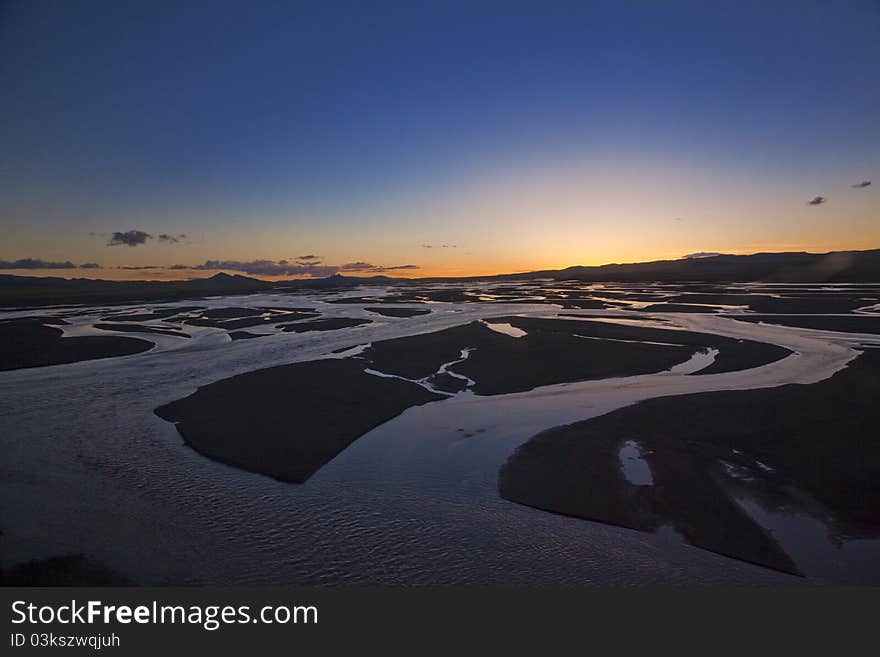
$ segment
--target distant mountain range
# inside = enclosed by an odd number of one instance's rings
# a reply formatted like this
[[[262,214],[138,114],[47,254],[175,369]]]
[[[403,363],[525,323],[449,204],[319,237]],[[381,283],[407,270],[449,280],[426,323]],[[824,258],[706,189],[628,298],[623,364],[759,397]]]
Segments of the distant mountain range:
[[[579,280],[593,282],[611,281],[620,282],[678,281],[685,282],[703,281],[708,282],[880,282],[880,249],[860,251],[843,251],[815,254],[804,252],[759,253],[750,255],[707,254],[679,259],[627,264],[610,264],[598,266],[574,266],[559,270],[550,270],[510,275],[505,278],[524,279],[547,277],[559,280]]]
[[[264,291],[285,291],[344,288],[365,284],[452,282],[549,279],[591,282],[765,282],[838,283],[880,282],[880,249],[861,251],[844,251],[816,254],[801,252],[761,253],[749,255],[705,254],[700,257],[627,264],[610,264],[598,266],[574,266],[559,270],[548,270],[490,276],[455,278],[396,279],[385,276],[351,277],[338,274],[325,278],[282,281],[266,281],[245,276],[219,273],[209,278],[180,281],[112,281],[80,278],[32,277],[0,274],[0,307],[26,307],[68,304],[107,304],[138,301],[161,302],[197,297],[242,294]]]

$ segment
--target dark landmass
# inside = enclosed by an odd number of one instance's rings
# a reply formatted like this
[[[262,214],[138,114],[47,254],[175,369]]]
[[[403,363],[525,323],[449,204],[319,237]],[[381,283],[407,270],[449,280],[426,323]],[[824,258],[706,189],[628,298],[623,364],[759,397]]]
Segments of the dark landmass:
[[[463,362],[449,368],[475,381],[474,392],[483,395],[502,394],[525,391],[552,384],[661,372],[687,360],[696,350],[685,346],[671,346],[584,339],[573,333],[557,329],[556,320],[538,320],[521,324],[510,321],[512,325],[528,330],[528,335],[521,338],[512,338],[498,333],[480,325],[481,330],[492,334],[485,345],[476,347]]]
[[[328,318],[322,319],[282,324],[276,326],[286,332],[293,332],[300,333],[314,331],[326,331],[363,325],[372,323],[372,320],[355,318]]]
[[[422,301],[405,301],[395,294],[379,297],[371,296],[361,296],[326,299],[326,303],[339,304],[355,304],[359,305],[368,304],[393,303],[425,303]]]
[[[620,291],[601,289],[591,291],[587,290],[588,294],[605,298],[617,299],[623,302],[649,302],[653,301],[657,302],[670,300],[671,295],[660,290],[656,292],[636,292],[628,290]],[[690,285],[677,287],[676,290],[680,290],[683,287],[690,288]]]
[[[528,332],[525,337],[513,338],[496,332],[477,322],[430,333],[381,341],[372,344],[363,355],[375,370],[412,379],[431,377],[443,364],[460,359],[462,349],[473,348],[466,360],[451,366],[449,370],[475,380],[474,393],[482,395],[503,394],[528,390],[544,385],[663,371],[685,361],[697,351],[711,347],[720,349],[715,362],[700,373],[715,373],[749,368],[775,361],[790,354],[789,350],[773,345],[689,332],[627,326],[588,321],[503,317],[490,321],[509,323]],[[444,390],[458,390],[461,386],[460,381],[446,381]],[[645,344],[633,341],[660,342],[668,344]],[[579,336],[603,338],[598,340],[588,339]]]
[[[640,321],[646,321],[667,322],[668,320],[664,318],[633,315],[596,315],[576,313],[566,313],[562,312],[557,314],[560,317],[574,317],[588,319],[604,320],[608,319],[612,320],[616,319],[620,319]]]
[[[26,322],[37,323],[52,326],[68,326],[70,323],[60,317],[52,316],[26,316],[12,319],[0,319],[0,322]]]
[[[256,334],[251,332],[245,331],[232,331],[234,332],[229,332],[229,336],[233,341],[245,339],[251,339],[255,338],[266,337],[267,334]]]
[[[187,338],[191,337],[189,334],[171,329],[157,328],[131,323],[97,323],[93,327],[100,330],[123,332],[127,332],[148,333]]]
[[[429,378],[429,382],[435,389],[451,393],[455,393],[463,391],[467,389],[468,383],[466,380],[454,376],[446,372],[439,374],[435,374]]]
[[[135,586],[135,582],[100,563],[79,554],[70,554],[39,560],[34,560],[0,570],[0,586]]]
[[[610,302],[606,302],[593,299],[553,299],[548,301],[560,306],[565,309],[602,309],[620,307],[625,304],[615,304]]]
[[[760,390],[715,392],[651,399],[590,420],[542,432],[516,450],[500,470],[499,491],[505,499],[550,511],[648,531],[670,524],[693,545],[790,573],[797,570],[782,549],[729,498],[729,486],[744,484],[769,492],[786,501],[782,508],[797,508],[799,504],[791,489],[805,493],[828,511],[832,533],[839,538],[877,538],[880,534],[880,431],[880,350],[868,350],[831,379],[812,385],[793,384]],[[617,454],[626,440],[637,441],[655,479],[652,486],[634,486],[623,475]]]
[[[183,319],[183,323],[196,326],[201,326],[231,330],[239,329],[262,325],[271,325],[283,320],[289,321],[316,317],[321,314],[310,309],[275,310],[264,308],[231,307],[213,309],[202,312],[200,317]]]
[[[337,354],[345,352],[356,347],[361,345],[352,345],[350,346],[342,347],[335,349],[332,350],[331,353]]]
[[[208,319],[232,319],[245,317],[260,316],[265,312],[261,309],[257,308],[239,307],[227,307],[208,309],[200,313],[201,316]]]
[[[867,315],[828,316],[791,316],[769,315],[737,315],[729,317],[738,321],[757,323],[763,323],[832,331],[872,334],[880,334],[880,317],[874,317]]]
[[[503,341],[512,339],[492,332],[477,321],[466,325],[452,327],[448,329],[412,336],[391,339],[372,343],[362,354],[372,368],[382,372],[412,379],[420,379],[428,377],[435,373],[441,365],[459,359],[463,349],[471,347],[478,348],[491,348],[495,345],[503,346]]]
[[[692,375],[701,375],[743,370],[771,363],[790,355],[791,351],[783,347],[766,343],[725,337],[704,333],[636,326],[584,320],[551,320],[513,316],[499,319],[494,321],[504,321],[529,332],[538,331],[556,331],[575,336],[579,335],[616,340],[630,340],[667,343],[688,347],[690,353],[707,348],[719,349],[719,353],[712,364]],[[611,342],[590,341],[603,346],[615,343]]]
[[[155,345],[151,342],[138,338],[118,336],[87,336],[62,338],[62,331],[45,323],[40,319],[14,319],[0,321],[0,370],[10,370],[70,363],[87,360],[136,354],[150,349]]]
[[[834,292],[816,292],[809,294],[800,293],[782,297],[776,297],[759,294],[684,294],[673,297],[673,299],[685,303],[742,305],[757,313],[777,313],[810,314],[847,313],[860,307],[871,305],[872,302],[864,300],[863,295],[851,294],[842,294]]]
[[[404,318],[428,314],[432,311],[426,309],[404,308],[387,308],[367,307],[363,310],[385,316],[392,317]]]
[[[157,308],[150,312],[130,314],[125,311],[111,313],[101,318],[102,321],[123,322],[142,322],[163,319],[188,313],[203,310],[204,307],[198,306],[188,306],[190,307]]]
[[[560,270],[548,270],[494,277],[512,279],[551,278],[561,280],[577,280],[587,282],[682,282],[686,281],[705,282],[716,281],[749,282],[754,281],[807,283],[805,282],[870,283],[880,281],[880,249],[860,251],[845,251],[816,254],[801,252],[763,253],[748,255],[719,255],[712,257],[594,266],[575,266]]]
[[[723,308],[710,306],[695,305],[672,303],[657,303],[636,310],[643,312],[664,312],[687,313],[713,313],[724,310]]]
[[[156,409],[157,416],[176,424],[185,442],[204,455],[222,462],[285,481],[301,483],[360,436],[411,407],[444,398],[414,383],[366,374],[362,360],[328,359],[267,368],[225,379],[200,388],[194,394]]]
[[[113,281],[89,279],[67,279],[55,277],[34,277],[0,274],[0,307],[19,306],[23,307],[71,304],[108,304],[138,301],[160,302],[229,294],[245,294],[272,288],[272,283],[238,275],[230,275],[221,273],[209,278],[183,281]]]
[[[134,581],[81,554],[70,554],[39,560],[34,560],[0,570],[0,586],[130,586],[137,585]]]
[[[302,290],[311,291],[315,290],[324,291],[346,290],[361,285],[386,285],[392,283],[408,283],[410,279],[393,278],[382,275],[376,275],[367,277],[347,276],[339,274],[336,274],[323,278],[299,279],[276,282],[276,290],[296,292]]]

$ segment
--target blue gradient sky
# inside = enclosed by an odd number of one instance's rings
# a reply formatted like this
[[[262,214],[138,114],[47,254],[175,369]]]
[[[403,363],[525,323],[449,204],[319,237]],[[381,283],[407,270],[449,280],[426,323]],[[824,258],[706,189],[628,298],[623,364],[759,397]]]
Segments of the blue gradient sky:
[[[0,222],[4,231],[0,258],[101,263],[105,268],[60,275],[132,276],[113,267],[288,259],[316,253],[328,267],[359,261],[381,266],[418,265],[409,275],[482,273],[680,256],[695,251],[821,250],[880,247],[880,4],[871,0],[726,2],[482,2],[395,3],[30,1],[0,3]],[[136,247],[106,245],[112,232],[130,230],[187,235],[175,244],[152,239]],[[192,275],[189,270],[155,270],[153,277]],[[817,194],[829,199],[821,206],[806,204]],[[873,186],[855,190],[850,185],[873,178]]]

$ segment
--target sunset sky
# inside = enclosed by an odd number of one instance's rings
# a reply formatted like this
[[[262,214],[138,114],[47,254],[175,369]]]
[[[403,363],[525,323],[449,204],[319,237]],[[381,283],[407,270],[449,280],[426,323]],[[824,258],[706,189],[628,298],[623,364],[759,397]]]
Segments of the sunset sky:
[[[5,0],[0,6],[0,273],[118,278],[172,278],[202,276],[221,270],[268,276],[386,273],[401,276],[465,275],[671,258],[693,253],[880,248],[880,3],[875,0],[522,2],[170,2]]]

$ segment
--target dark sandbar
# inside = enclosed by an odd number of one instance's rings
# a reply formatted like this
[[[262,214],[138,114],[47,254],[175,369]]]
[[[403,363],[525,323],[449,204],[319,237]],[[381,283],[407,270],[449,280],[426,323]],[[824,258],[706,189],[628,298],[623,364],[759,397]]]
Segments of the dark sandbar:
[[[648,531],[670,524],[692,544],[720,553],[788,572],[796,572],[796,567],[775,541],[731,500],[727,490],[738,481],[721,460],[748,474],[752,486],[774,494],[788,505],[798,506],[798,496],[789,491],[800,490],[818,502],[831,519],[831,530],[839,537],[877,538],[880,534],[880,410],[880,350],[868,350],[852,364],[828,380],[808,386],[794,384],[760,390],[715,392],[653,399],[596,418],[543,432],[516,450],[500,471],[500,494],[507,499],[546,510]],[[635,486],[627,481],[620,468],[617,452],[626,440],[637,440],[653,474],[654,486]]]
[[[523,391],[550,384],[662,371],[688,359],[695,350],[689,347],[601,341],[580,338],[570,332],[554,330],[561,320],[535,320],[528,322],[529,334],[521,338],[513,338],[495,331],[478,322],[425,334],[375,342],[362,354],[376,370],[413,379],[419,379],[431,376],[445,363],[460,360],[462,349],[472,349],[467,359],[450,367],[450,371],[465,375],[477,382],[473,389],[476,394],[489,395]],[[520,318],[504,318],[496,321],[507,321],[518,326]],[[462,384],[446,380],[444,384],[457,389]]]
[[[229,332],[229,336],[233,341],[245,339],[250,339],[264,337],[269,334],[256,334],[251,332],[245,331],[232,331],[234,332]]]
[[[262,369],[209,384],[188,397],[157,408],[155,413],[164,419],[175,423],[186,443],[210,458],[285,481],[301,483],[360,436],[411,407],[443,398],[414,383],[366,374],[362,360],[328,359]]]
[[[62,331],[37,319],[16,319],[0,321],[0,370],[10,370],[70,363],[87,360],[129,355],[149,350],[155,345],[151,342],[137,338],[118,336],[87,336],[62,338]]]
[[[123,332],[127,332],[148,333],[187,338],[191,337],[189,334],[171,329],[165,329],[146,326],[134,323],[97,323],[93,327],[100,330]]]
[[[695,305],[680,303],[656,303],[643,308],[639,308],[638,311],[643,312],[664,312],[687,313],[713,313],[724,309],[720,307],[714,306]]]
[[[831,316],[786,316],[772,315],[742,316],[738,315],[732,318],[741,321],[756,323],[761,322],[763,323],[832,331],[872,334],[880,334],[880,317],[865,315]]]
[[[427,309],[405,308],[400,308],[390,307],[386,308],[374,307],[367,307],[363,310],[385,316],[391,317],[406,318],[421,315],[429,314],[431,311]]]
[[[301,322],[279,324],[276,326],[286,332],[292,332],[301,333],[313,331],[327,331],[358,326],[372,323],[372,320],[355,318],[328,318]]]
[[[317,317],[320,313],[307,309],[292,309],[288,311],[284,311],[261,308],[233,308],[210,309],[203,312],[200,317],[184,319],[184,323],[197,326],[202,326],[232,330],[262,325],[271,325],[284,320],[289,321]]]
[[[167,318],[201,310],[205,307],[202,306],[189,306],[185,307],[157,308],[149,312],[141,313],[129,313],[126,311],[117,311],[109,314],[101,318],[102,321],[121,322],[141,322]]]
[[[760,342],[725,337],[704,333],[581,320],[554,320],[519,317],[507,317],[496,321],[507,321],[517,327],[530,332],[536,330],[555,331],[576,335],[605,338],[612,340],[629,340],[678,344],[689,348],[689,353],[708,348],[715,348],[720,351],[711,365],[699,371],[695,375],[711,374],[748,369],[777,361],[791,354],[791,350],[778,346]],[[615,343],[593,341],[606,347]]]

